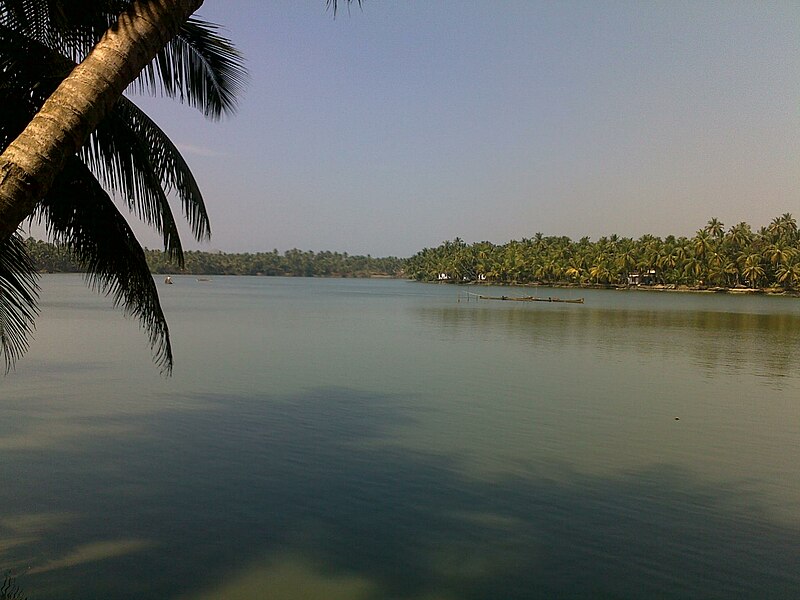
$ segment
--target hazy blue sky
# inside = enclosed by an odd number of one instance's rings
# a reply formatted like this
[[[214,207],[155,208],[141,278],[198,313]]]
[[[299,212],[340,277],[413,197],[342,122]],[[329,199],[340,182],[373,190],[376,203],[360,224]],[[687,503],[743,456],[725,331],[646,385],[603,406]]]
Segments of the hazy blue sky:
[[[209,123],[192,109],[162,100],[141,99],[141,104],[183,149],[205,192],[214,234],[206,248],[241,251],[299,248],[405,256],[459,235],[468,242],[486,239],[498,243],[542,233],[571,236],[692,234],[714,215],[728,226],[744,220],[756,227],[787,211],[800,218],[800,2],[665,2],[409,1],[364,0],[363,9],[342,10],[334,21],[322,0],[207,0],[198,15],[221,25],[246,57],[251,79],[235,118]],[[158,246],[156,236],[142,236],[150,247]],[[185,246],[198,248],[187,234]]]

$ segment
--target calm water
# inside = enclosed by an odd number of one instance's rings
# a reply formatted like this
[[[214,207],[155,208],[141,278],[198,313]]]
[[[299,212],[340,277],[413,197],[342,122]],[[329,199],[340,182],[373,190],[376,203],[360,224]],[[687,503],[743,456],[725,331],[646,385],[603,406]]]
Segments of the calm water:
[[[186,276],[159,288],[172,331],[177,366],[171,380],[159,376],[137,324],[85,289],[79,276],[45,277],[42,312],[32,350],[0,385],[0,569],[14,568],[31,600],[123,598],[183,600],[273,598],[452,600],[498,598],[800,598],[800,299],[602,291],[536,290],[537,296],[586,296],[586,305],[457,301],[459,288],[406,282],[217,277],[207,284]]]

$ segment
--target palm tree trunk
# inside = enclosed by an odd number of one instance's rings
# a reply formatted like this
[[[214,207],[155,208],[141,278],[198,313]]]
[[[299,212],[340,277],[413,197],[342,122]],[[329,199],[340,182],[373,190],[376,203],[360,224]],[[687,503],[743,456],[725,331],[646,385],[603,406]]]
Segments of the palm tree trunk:
[[[121,15],[115,27],[108,30],[90,53],[71,73],[48,99],[27,127],[0,155],[0,240],[10,237],[24,220],[31,215],[36,205],[47,193],[54,179],[63,167],[66,160],[78,150],[119,98],[127,87],[176,33],[183,22],[202,5],[203,0],[134,0],[128,10]]]

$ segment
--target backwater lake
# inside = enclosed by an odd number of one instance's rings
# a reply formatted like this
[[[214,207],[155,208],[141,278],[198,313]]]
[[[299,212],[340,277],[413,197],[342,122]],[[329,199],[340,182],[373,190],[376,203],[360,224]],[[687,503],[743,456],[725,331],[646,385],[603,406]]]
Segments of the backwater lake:
[[[41,312],[31,350],[0,383],[0,571],[12,570],[30,600],[129,599],[145,600],[276,599],[410,600],[600,598],[800,598],[800,298],[537,288],[478,288],[384,280],[215,277],[207,283],[176,275],[172,286],[156,280],[172,334],[175,368],[172,378],[160,377],[138,323],[86,288],[80,275],[43,276]],[[585,305],[465,300],[464,292],[585,298]]]

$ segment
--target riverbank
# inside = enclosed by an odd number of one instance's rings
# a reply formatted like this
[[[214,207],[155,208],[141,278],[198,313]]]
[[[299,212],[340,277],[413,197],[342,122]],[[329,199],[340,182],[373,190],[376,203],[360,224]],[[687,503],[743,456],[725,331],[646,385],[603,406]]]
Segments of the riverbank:
[[[604,289],[622,291],[657,292],[697,293],[704,294],[759,295],[795,297],[800,297],[800,291],[780,288],[712,287],[705,287],[670,284],[638,285],[623,285],[561,282],[557,283],[537,283],[473,282],[431,281],[425,283],[433,283],[463,286],[497,287],[532,288],[597,289]]]

